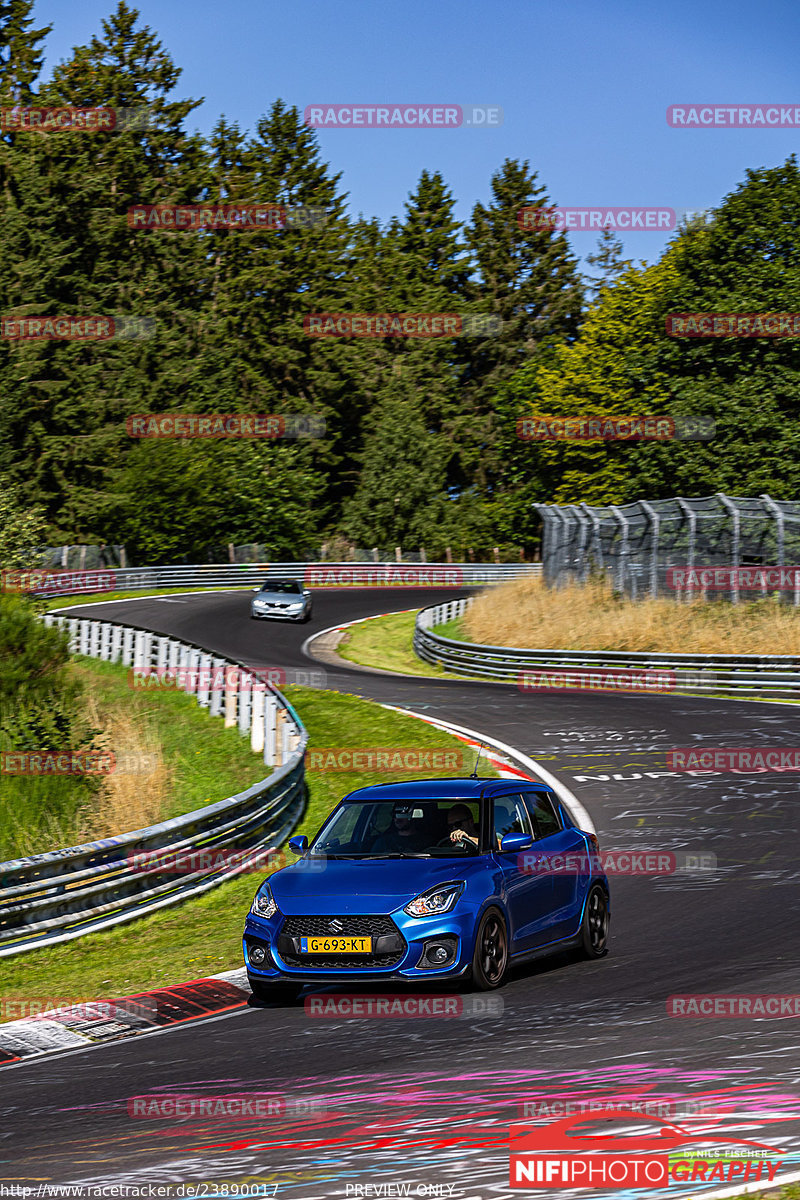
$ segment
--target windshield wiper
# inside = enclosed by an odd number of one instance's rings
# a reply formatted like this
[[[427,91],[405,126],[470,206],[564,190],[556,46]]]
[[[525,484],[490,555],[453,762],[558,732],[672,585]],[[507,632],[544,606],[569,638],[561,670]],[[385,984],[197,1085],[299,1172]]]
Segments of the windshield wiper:
[[[429,852],[420,852],[414,853],[399,851],[394,852],[383,852],[366,856],[374,859],[401,858],[406,859],[413,858],[430,857]]]

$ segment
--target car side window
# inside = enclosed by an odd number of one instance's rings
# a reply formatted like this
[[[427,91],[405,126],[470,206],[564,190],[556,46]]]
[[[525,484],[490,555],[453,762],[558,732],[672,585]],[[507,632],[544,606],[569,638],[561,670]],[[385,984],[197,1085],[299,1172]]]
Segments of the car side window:
[[[496,797],[494,801],[494,848],[499,849],[503,836],[509,833],[521,833],[530,836],[531,832],[526,811],[519,794],[511,794]]]
[[[534,832],[534,837],[538,840],[549,836],[560,831],[562,827],[561,821],[549,797],[541,793],[526,793],[524,797]]]

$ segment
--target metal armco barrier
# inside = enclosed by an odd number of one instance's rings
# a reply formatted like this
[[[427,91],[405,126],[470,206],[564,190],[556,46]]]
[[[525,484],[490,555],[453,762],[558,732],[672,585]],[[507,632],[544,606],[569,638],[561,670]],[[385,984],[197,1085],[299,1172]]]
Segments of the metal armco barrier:
[[[436,634],[435,627],[462,616],[473,601],[467,598],[427,607],[416,618],[413,645],[416,654],[425,661],[459,674],[516,682],[528,671],[547,671],[558,672],[608,668],[618,670],[675,672],[674,691],[722,694],[769,699],[787,699],[800,696],[800,656],[760,656],[756,655],[639,653],[600,651],[573,651],[503,647],[457,641]]]
[[[211,564],[125,568],[93,568],[89,571],[47,571],[47,586],[37,590],[49,596],[75,594],[96,589],[81,586],[80,575],[105,577],[98,590],[128,591],[178,587],[221,588],[253,587],[271,580],[285,578],[308,579],[308,587],[343,586],[471,586],[505,581],[541,571],[541,565],[528,563],[437,563],[290,562],[286,563]],[[58,588],[58,577],[64,575],[65,588]],[[31,572],[44,573],[44,568],[31,568]]]
[[[202,893],[247,869],[247,864],[228,862],[213,871],[201,862],[194,873],[175,875],[164,869],[146,872],[134,868],[129,857],[144,850],[186,855],[235,849],[273,848],[295,827],[304,805],[307,733],[295,710],[276,688],[266,682],[253,687],[252,676],[243,665],[214,655],[200,647],[131,626],[49,613],[43,619],[49,625],[58,624],[69,629],[71,651],[142,670],[183,668],[185,687],[211,714],[224,717],[225,724],[250,737],[251,747],[275,771],[243,792],[160,824],[79,846],[0,863],[0,957],[69,940],[138,917]]]

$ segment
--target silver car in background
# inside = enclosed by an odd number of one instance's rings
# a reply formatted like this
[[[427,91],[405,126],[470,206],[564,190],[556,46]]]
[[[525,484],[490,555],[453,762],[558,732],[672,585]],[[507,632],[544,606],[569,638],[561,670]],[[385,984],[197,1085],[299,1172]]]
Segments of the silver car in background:
[[[256,593],[251,602],[251,617],[255,619],[281,619],[305,622],[312,616],[312,601],[311,594],[299,580],[284,579],[267,581],[260,588],[254,589]]]

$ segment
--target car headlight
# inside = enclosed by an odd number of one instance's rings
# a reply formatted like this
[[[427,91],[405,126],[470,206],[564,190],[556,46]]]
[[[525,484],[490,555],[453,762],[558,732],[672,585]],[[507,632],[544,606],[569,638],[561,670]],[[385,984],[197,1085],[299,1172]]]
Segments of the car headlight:
[[[279,911],[277,904],[273,897],[268,883],[264,883],[256,894],[251,907],[251,913],[264,918],[271,918]]]
[[[414,917],[424,917],[442,914],[451,910],[462,893],[465,886],[464,882],[450,882],[429,889],[418,896],[404,907],[404,911]]]

